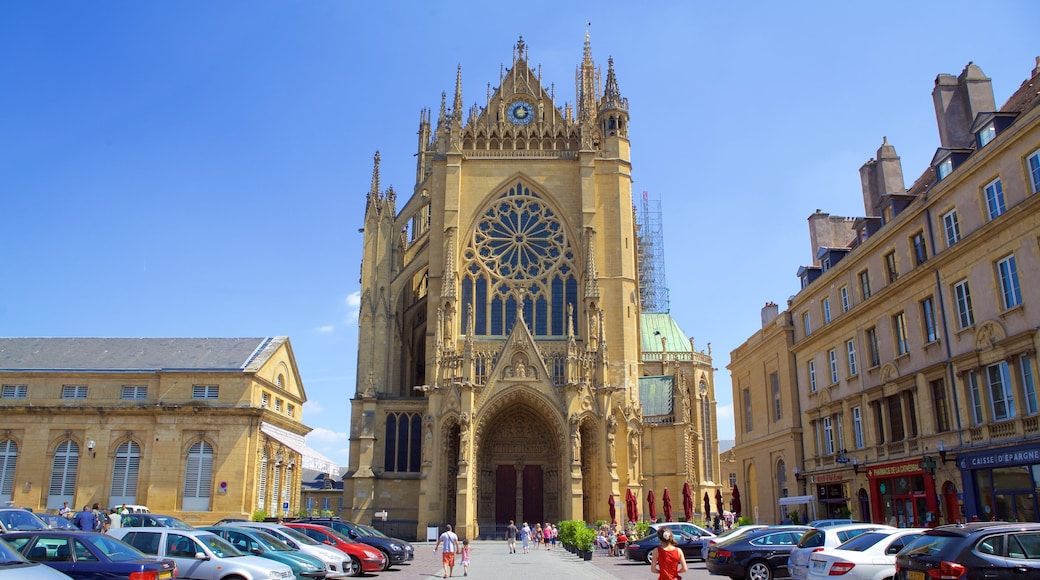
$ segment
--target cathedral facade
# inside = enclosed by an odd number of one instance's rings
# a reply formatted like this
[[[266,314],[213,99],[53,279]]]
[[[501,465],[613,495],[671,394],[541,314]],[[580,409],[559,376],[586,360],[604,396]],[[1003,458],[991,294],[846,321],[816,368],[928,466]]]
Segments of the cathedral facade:
[[[512,65],[488,91],[486,105],[464,111],[460,67],[451,104],[443,94],[439,114],[424,109],[420,117],[415,188],[401,208],[392,188],[381,190],[377,153],[365,212],[356,392],[351,401],[350,462],[344,482],[344,517],[367,522],[380,517],[413,525],[417,531],[451,522],[462,537],[476,537],[510,521],[608,520],[608,496],[616,498],[621,512],[626,491],[643,498],[644,428],[639,389],[641,369],[639,274],[628,133],[629,113],[610,60],[604,79],[593,61],[587,36],[582,59],[576,70],[576,103],[561,106],[528,61],[528,50],[522,39],[513,48]]]

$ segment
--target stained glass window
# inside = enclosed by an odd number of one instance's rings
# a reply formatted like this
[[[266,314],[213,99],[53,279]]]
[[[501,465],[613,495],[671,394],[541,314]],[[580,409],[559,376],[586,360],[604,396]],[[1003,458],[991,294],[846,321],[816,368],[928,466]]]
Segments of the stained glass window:
[[[566,332],[567,304],[573,305],[577,311],[578,288],[574,266],[575,254],[562,221],[553,208],[520,181],[483,211],[463,252],[462,298],[465,304],[472,305],[473,326],[475,335],[503,336],[509,334],[521,308],[532,333],[539,336],[563,336]],[[462,329],[468,328],[468,320],[462,320]]]

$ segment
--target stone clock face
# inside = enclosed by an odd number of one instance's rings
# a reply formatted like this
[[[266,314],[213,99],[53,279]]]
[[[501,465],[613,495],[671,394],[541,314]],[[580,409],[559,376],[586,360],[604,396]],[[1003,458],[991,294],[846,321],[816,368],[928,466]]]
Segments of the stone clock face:
[[[508,120],[512,123],[518,125],[527,125],[534,119],[534,111],[531,105],[527,102],[518,100],[509,105],[507,109]]]

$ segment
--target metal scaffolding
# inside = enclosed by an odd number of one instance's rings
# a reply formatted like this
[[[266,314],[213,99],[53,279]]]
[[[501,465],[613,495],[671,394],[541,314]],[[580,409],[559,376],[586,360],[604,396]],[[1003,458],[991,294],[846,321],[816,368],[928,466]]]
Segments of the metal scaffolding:
[[[648,192],[644,191],[641,197],[641,204],[637,207],[636,216],[638,251],[639,281],[641,304],[641,311],[649,313],[669,313],[669,298],[666,284],[661,203],[659,199],[650,199]]]

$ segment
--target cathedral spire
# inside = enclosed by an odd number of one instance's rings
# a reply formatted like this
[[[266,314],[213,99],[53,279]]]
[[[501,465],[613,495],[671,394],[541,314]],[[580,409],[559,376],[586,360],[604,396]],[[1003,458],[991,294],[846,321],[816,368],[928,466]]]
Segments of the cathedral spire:
[[[368,195],[369,199],[378,200],[380,195],[380,178],[379,173],[380,157],[380,153],[378,150],[374,153],[371,186],[370,191]]]
[[[440,108],[437,126],[438,133],[443,129],[447,120],[446,103],[446,93],[442,91]]]
[[[618,101],[620,98],[620,93],[615,74],[612,56],[608,60],[608,69],[606,81],[604,89],[604,102]]]
[[[591,54],[591,46],[589,34],[586,32],[584,43],[583,60],[577,71],[577,97],[578,121],[582,123],[589,122],[594,118],[596,105],[596,75],[595,66]]]
[[[457,124],[461,125],[463,107],[462,92],[461,69],[461,64],[459,64],[457,68],[457,73],[454,99],[452,107],[452,121],[453,125]]]

